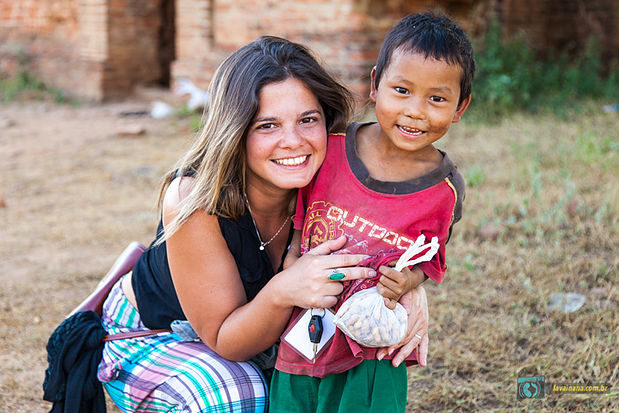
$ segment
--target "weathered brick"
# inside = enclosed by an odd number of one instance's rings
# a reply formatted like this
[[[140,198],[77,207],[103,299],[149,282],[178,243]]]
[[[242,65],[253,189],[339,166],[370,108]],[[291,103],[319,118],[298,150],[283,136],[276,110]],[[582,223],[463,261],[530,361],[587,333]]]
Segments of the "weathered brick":
[[[77,96],[98,100],[121,97],[131,92],[134,86],[166,81],[169,72],[172,80],[186,76],[205,89],[218,64],[230,53],[242,45],[264,34],[277,35],[307,44],[351,89],[363,97],[367,95],[369,71],[374,64],[383,36],[397,20],[408,13],[438,6],[458,19],[466,30],[477,35],[483,32],[490,18],[497,16],[506,34],[523,31],[528,34],[532,46],[543,52],[551,46],[573,52],[582,49],[589,35],[594,34],[599,38],[606,62],[616,59],[619,48],[619,7],[614,0],[394,0],[382,1],[360,0],[245,0],[0,0],[0,73],[11,74],[23,69],[29,70],[51,85],[60,87]],[[167,43],[158,39],[164,23],[174,26],[175,37]],[[173,14],[163,13],[165,3],[168,11],[173,10]]]

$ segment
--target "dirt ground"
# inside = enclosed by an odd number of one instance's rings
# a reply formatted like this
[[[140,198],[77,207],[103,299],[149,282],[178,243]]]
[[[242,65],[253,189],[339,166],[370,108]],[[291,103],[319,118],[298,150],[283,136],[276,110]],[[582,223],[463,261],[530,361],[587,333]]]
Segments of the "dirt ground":
[[[172,166],[192,136],[187,119],[172,118],[156,120],[146,116],[121,116],[126,112],[137,112],[150,109],[147,101],[131,101],[100,106],[75,107],[44,102],[19,102],[0,106],[0,119],[4,119],[0,132],[0,277],[0,402],[0,412],[40,412],[49,410],[52,404],[42,401],[42,385],[46,363],[45,343],[56,325],[85,297],[111,265],[117,255],[133,240],[148,243],[154,231],[156,192],[160,177]],[[142,135],[121,134],[136,128],[145,130]]]
[[[518,118],[489,126],[461,124],[454,128],[445,147],[468,179],[464,219],[457,225],[448,250],[449,271],[443,284],[427,286],[432,319],[429,367],[409,369],[409,411],[618,411],[616,386],[618,373],[617,251],[618,149],[616,132],[619,128],[616,114],[563,120]],[[42,400],[42,385],[46,363],[45,343],[56,326],[89,293],[126,245],[135,240],[149,244],[156,225],[155,200],[160,179],[192,141],[191,119],[176,116],[159,121],[146,116],[120,116],[124,113],[150,109],[147,101],[131,101],[115,104],[70,106],[43,102],[17,102],[0,105],[0,386],[0,412],[45,412],[52,406]],[[545,399],[517,401],[516,381],[519,376],[543,376],[550,382],[614,384],[614,394],[548,395]],[[547,310],[551,292],[580,292],[588,299],[582,309],[570,314]],[[143,135],[124,136],[117,133],[130,127],[144,128]],[[108,411],[119,411],[110,405]]]

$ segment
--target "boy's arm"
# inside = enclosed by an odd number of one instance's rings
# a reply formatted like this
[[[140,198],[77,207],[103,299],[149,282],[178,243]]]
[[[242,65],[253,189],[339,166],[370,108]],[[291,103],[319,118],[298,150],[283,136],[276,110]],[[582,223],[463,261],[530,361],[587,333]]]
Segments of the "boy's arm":
[[[293,265],[301,256],[301,230],[294,230],[294,231],[290,246],[284,260],[283,268],[286,269]]]
[[[384,297],[385,305],[390,309],[395,309],[397,303],[402,295],[416,288],[428,278],[418,266],[414,266],[411,271],[407,266],[400,272],[390,266],[395,264],[395,260],[388,265],[379,267],[379,271],[382,275],[379,280],[377,287],[378,292]]]

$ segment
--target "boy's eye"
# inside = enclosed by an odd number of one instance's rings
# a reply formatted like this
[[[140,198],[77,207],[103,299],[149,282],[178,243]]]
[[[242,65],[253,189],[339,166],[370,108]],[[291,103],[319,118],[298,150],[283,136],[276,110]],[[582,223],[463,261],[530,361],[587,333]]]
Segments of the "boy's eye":
[[[395,87],[394,89],[397,93],[402,94],[408,94],[408,89],[401,87]]]
[[[430,99],[432,102],[441,103],[439,102],[444,102],[446,99],[442,97],[438,96],[431,96]]]
[[[305,124],[309,124],[317,121],[317,118],[309,116],[307,117],[305,117],[300,120],[300,123]]]

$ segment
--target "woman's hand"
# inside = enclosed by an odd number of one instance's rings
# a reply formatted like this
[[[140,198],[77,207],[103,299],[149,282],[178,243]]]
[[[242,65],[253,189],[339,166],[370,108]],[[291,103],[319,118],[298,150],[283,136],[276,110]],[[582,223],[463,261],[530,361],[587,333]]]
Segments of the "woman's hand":
[[[346,242],[346,236],[324,242],[306,253],[297,260],[289,267],[276,276],[281,297],[281,306],[295,306],[305,308],[329,308],[336,304],[338,295],[343,291],[342,281],[374,277],[376,273],[373,269],[364,267],[355,267],[358,263],[367,258],[364,254],[330,254],[343,247]]]
[[[428,332],[429,316],[426,293],[423,286],[419,286],[410,292],[403,295],[399,301],[407,311],[408,315],[408,329],[407,334],[403,340],[396,345],[378,350],[377,357],[380,360],[397,350],[392,360],[393,366],[397,367],[412,353],[413,349],[417,348],[417,357],[418,361],[421,366],[426,366],[429,340]]]

